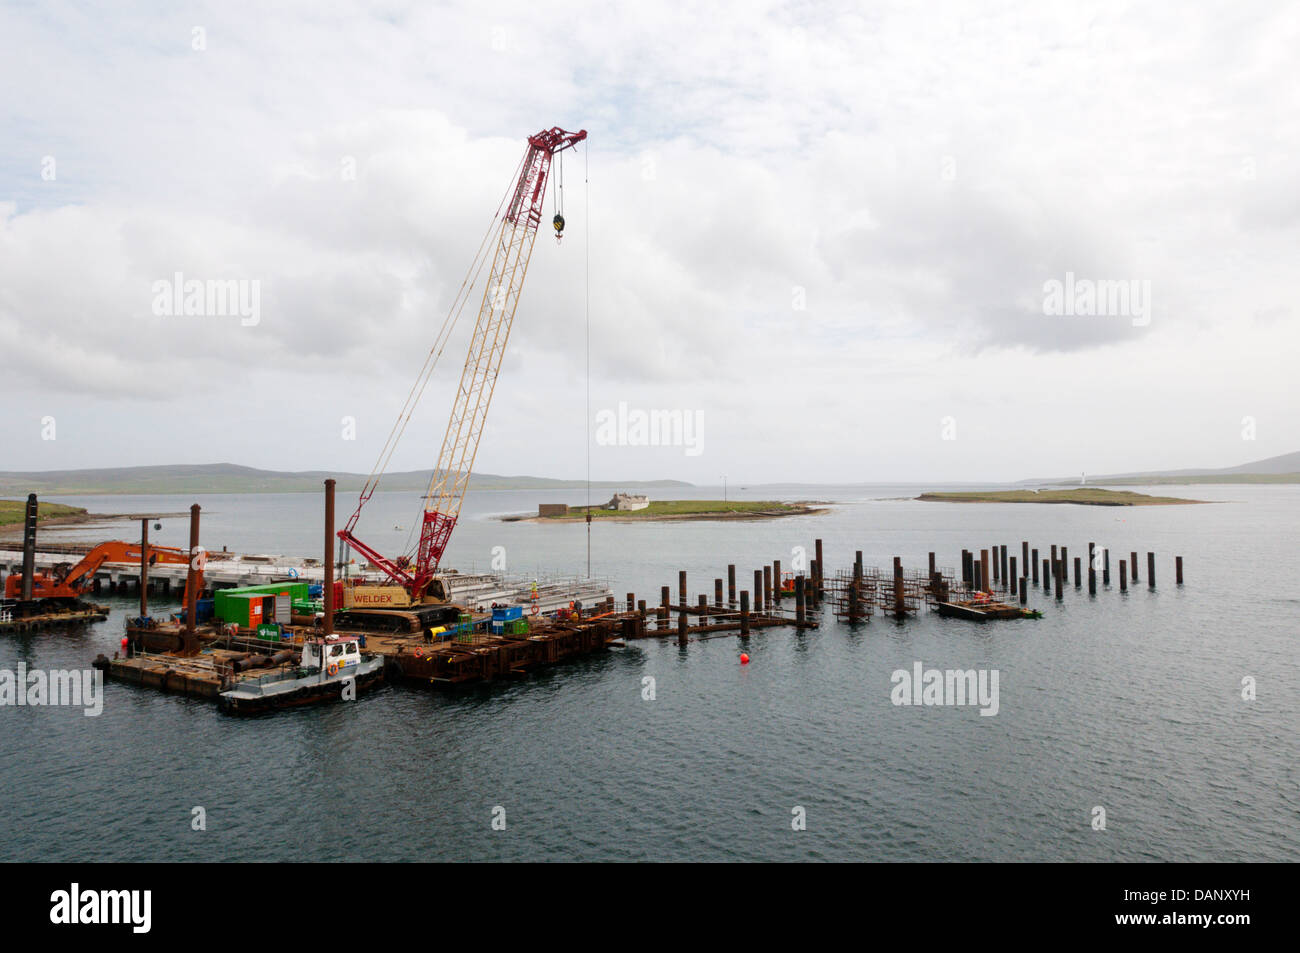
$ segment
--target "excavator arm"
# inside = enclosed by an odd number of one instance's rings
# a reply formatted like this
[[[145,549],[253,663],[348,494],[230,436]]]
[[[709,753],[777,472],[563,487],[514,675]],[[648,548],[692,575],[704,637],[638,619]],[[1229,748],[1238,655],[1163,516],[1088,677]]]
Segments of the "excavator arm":
[[[33,579],[33,598],[78,598],[88,590],[93,582],[95,574],[105,563],[112,562],[139,564],[141,553],[141,545],[119,541],[111,541],[97,545],[63,575],[36,574]],[[150,565],[163,564],[188,565],[188,556],[183,550],[149,545],[146,557]],[[11,574],[6,581],[4,597],[14,599],[21,597],[21,577]]]

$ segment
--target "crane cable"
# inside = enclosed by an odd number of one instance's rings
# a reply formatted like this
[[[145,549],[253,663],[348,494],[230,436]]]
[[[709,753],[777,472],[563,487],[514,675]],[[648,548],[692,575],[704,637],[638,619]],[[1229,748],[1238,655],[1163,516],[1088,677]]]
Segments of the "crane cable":
[[[586,440],[586,524],[587,578],[591,579],[591,439],[590,390],[590,226],[589,203],[589,142],[584,142],[584,223],[586,271],[585,278],[585,303],[584,307],[586,364],[586,417],[584,423],[584,433]]]
[[[469,298],[469,294],[476,285],[483,266],[487,261],[484,251],[507,200],[512,193],[525,160],[521,159],[490,223],[434,341],[411,388],[374,466],[361,491],[356,515],[375,490],[388,466],[415,408],[418,404]]]
[[[563,172],[564,154],[561,150],[556,156],[556,172],[552,178],[553,224],[556,228],[556,238],[558,243],[562,239],[563,233],[564,213]]]
[[[471,264],[470,271],[474,273],[472,280],[468,273],[461,286],[465,292],[455,313],[455,317],[446,331],[445,335],[441,334],[441,344],[436,340],[434,345],[437,350],[437,354],[419,385],[419,392],[401,424],[401,429],[396,436],[399,441],[410,418],[411,413],[422,397],[438,361],[442,354],[453,330],[458,322],[473,289],[477,286],[479,275],[488,259],[483,253],[488,235],[493,231],[493,226],[496,222],[500,212],[500,206],[497,214],[490,224],[474,260]],[[416,547],[413,541],[416,526],[421,524],[422,520],[413,523],[405,544],[404,551],[408,557],[413,555]],[[425,505],[427,509],[428,502],[426,498]],[[436,463],[433,472],[437,470]],[[504,197],[501,204],[504,204]]]
[[[489,258],[485,253],[488,241],[494,230],[507,200],[518,186],[512,185],[505,191],[497,209],[484,234],[474,258],[457,294],[459,305],[453,300],[455,315],[451,320],[449,327],[444,320],[445,334],[441,329],[434,345],[437,353],[427,371],[423,373],[423,379],[418,382],[419,390],[404,419],[400,418],[401,428],[397,435],[397,441],[401,438],[412,412],[422,397],[438,361],[449,340],[450,336],[461,316],[473,290],[478,284],[479,277]],[[404,548],[404,553],[408,558],[414,555],[417,544],[413,541],[416,527],[423,521],[412,522]],[[527,158],[527,153],[514,172],[512,179],[517,181]],[[437,471],[436,463],[432,473]],[[428,500],[424,502],[427,509]]]

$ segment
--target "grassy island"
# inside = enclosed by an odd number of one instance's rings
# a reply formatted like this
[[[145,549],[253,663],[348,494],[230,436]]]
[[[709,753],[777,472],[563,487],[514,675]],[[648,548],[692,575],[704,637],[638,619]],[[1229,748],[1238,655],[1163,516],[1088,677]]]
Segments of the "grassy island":
[[[541,516],[518,516],[504,517],[509,521],[562,522],[585,522],[589,509],[592,520],[639,522],[643,521],[763,519],[823,512],[821,508],[805,502],[694,500],[657,500],[638,510],[616,510],[604,508],[603,505],[569,507],[566,513]]]

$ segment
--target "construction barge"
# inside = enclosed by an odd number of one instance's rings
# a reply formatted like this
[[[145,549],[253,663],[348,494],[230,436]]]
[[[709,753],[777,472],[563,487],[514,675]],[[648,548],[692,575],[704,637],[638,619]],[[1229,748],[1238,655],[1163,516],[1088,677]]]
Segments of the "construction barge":
[[[39,604],[6,601],[0,605],[0,634],[19,634],[43,630],[106,621],[110,607],[78,601],[73,603],[53,607]]]
[[[679,572],[676,599],[662,586],[658,606],[629,594],[618,604],[605,582],[535,582],[523,587],[497,576],[442,572],[430,581],[437,594],[414,599],[408,590],[365,577],[332,579],[339,564],[328,549],[319,585],[291,575],[258,585],[205,589],[198,504],[191,508],[190,547],[184,551],[148,546],[146,521],[140,544],[102,543],[90,548],[78,564],[54,567],[53,573],[36,573],[34,520],[24,546],[22,576],[6,580],[6,592],[31,597],[22,603],[67,618],[67,597],[85,591],[96,573],[113,564],[138,566],[139,615],[127,619],[121,651],[92,663],[112,679],[166,692],[213,700],[226,711],[247,713],[351,698],[386,681],[445,688],[524,677],[541,668],[641,639],[676,636],[680,645],[732,632],[746,640],[755,628],[818,628],[823,598],[830,600],[834,616],[851,624],[870,620],[874,611],[901,621],[927,606],[946,616],[973,621],[1042,617],[1025,605],[1030,585],[1041,585],[1061,599],[1069,553],[1063,545],[1041,561],[1024,541],[1020,564],[1005,546],[963,552],[961,573],[937,567],[931,551],[928,569],[907,569],[894,557],[892,572],[865,567],[859,550],[851,570],[826,575],[820,538],[808,571],[784,571],[778,559],[753,571],[753,590],[739,590],[736,565],[714,580],[711,593],[689,596],[686,571]],[[182,611],[157,619],[149,614],[150,573],[183,568],[185,575]],[[1110,584],[1109,550],[1088,544],[1088,593]],[[1138,576],[1138,553],[1119,563],[1119,591]],[[333,542],[333,480],[326,482],[326,541]],[[1147,584],[1155,589],[1155,555],[1147,553]],[[997,598],[995,591],[1019,595],[1020,606]],[[1075,589],[1081,587],[1080,558],[1073,560]],[[1176,585],[1183,585],[1182,558],[1175,559]]]
[[[107,620],[108,607],[81,600],[85,587],[68,578],[72,568],[70,563],[51,564],[49,572],[36,572],[36,536],[38,520],[38,502],[36,494],[29,494],[24,509],[23,543],[17,564],[9,563],[7,575],[0,590],[0,634],[29,632],[55,627],[92,623]]]
[[[936,601],[934,607],[941,616],[964,619],[969,621],[984,622],[997,619],[1042,618],[1042,612],[989,599],[972,599],[953,602]]]
[[[439,686],[452,686],[526,675],[535,669],[620,644],[623,627],[619,620],[602,619],[593,621],[549,622],[520,635],[478,635],[462,640],[411,633],[395,634],[338,631],[332,634],[341,639],[356,639],[365,651],[382,659],[384,680]],[[253,644],[246,640],[227,642],[212,632],[209,643],[191,652],[180,650],[157,652],[129,648],[126,656],[98,657],[93,664],[111,678],[171,693],[214,699],[244,683],[281,675],[299,666],[297,657],[304,643],[318,636],[288,631],[285,641]],[[268,659],[266,663],[255,662],[258,657]]]
[[[357,639],[362,650],[383,660],[384,681],[445,688],[523,677],[539,669],[646,638],[702,636],[795,624],[795,620],[779,612],[739,613],[718,607],[673,606],[678,621],[670,622],[668,606],[647,610],[644,601],[618,604],[611,597],[594,607],[591,616],[564,610],[534,619],[524,618],[519,608],[499,608],[488,614],[459,613],[461,621],[444,631],[399,633],[334,630],[339,639]],[[213,700],[245,683],[280,677],[298,665],[296,657],[302,645],[320,637],[315,625],[281,628],[271,638],[217,622],[196,626],[191,637],[183,620],[141,626],[138,619],[129,624],[123,652],[96,658],[94,665],[116,680],[177,694]]]

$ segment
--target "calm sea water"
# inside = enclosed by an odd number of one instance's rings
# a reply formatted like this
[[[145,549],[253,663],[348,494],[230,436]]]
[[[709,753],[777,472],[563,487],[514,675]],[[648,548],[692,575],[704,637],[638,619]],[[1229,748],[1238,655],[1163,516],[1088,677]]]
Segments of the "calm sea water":
[[[819,630],[766,629],[748,640],[644,641],[510,683],[447,694],[390,686],[350,704],[235,721],[210,704],[109,682],[101,717],[66,709],[0,708],[0,860],[1082,860],[1295,860],[1300,852],[1299,688],[1297,670],[1300,487],[1187,487],[1184,495],[1223,501],[1211,506],[1142,508],[926,504],[903,499],[929,487],[734,488],[733,497],[834,500],[828,514],[764,522],[596,525],[591,537],[592,571],[650,601],[685,568],[695,595],[735,561],[743,585],[756,567],[824,538],[829,569],[847,568],[860,548],[868,565],[923,565],[929,549],[953,567],[962,547],[1063,543],[1082,556],[1090,539],[1118,554],[1140,550],[1142,584],[1122,596],[1115,584],[1094,599],[1070,586],[1060,602],[1034,591],[1043,620],[978,625],[925,614],[901,624],[878,618],[853,630],[827,614]],[[495,515],[533,510],[540,501],[582,502],[582,492],[472,493],[446,561],[485,569],[500,546],[512,571],[585,572],[586,527],[502,522]],[[319,496],[202,496],[204,545],[254,552],[316,554],[323,544]],[[0,637],[0,668],[80,668],[115,648],[134,599],[100,598],[114,605],[109,621],[83,630]],[[970,707],[896,707],[890,702],[891,674],[920,661],[927,667],[998,670],[1001,711],[991,718]],[[400,549],[421,506],[417,494],[394,492],[373,499],[359,534],[382,549]],[[62,498],[99,512],[178,511],[193,501],[177,497]],[[153,538],[162,544],[185,545],[187,521],[173,518]],[[138,526],[61,533],[58,538],[130,538]],[[1145,551],[1157,551],[1157,589],[1146,587]],[[1173,555],[1185,556],[1187,585],[1173,586]],[[195,806],[206,809],[207,831],[190,830]],[[1257,700],[1240,697],[1246,676],[1257,679]],[[1106,811],[1106,831],[1091,829],[1095,806]],[[807,830],[791,830],[794,808],[805,810]],[[505,808],[506,830],[491,828],[496,807]],[[641,695],[645,676],[655,678],[655,700]]]

